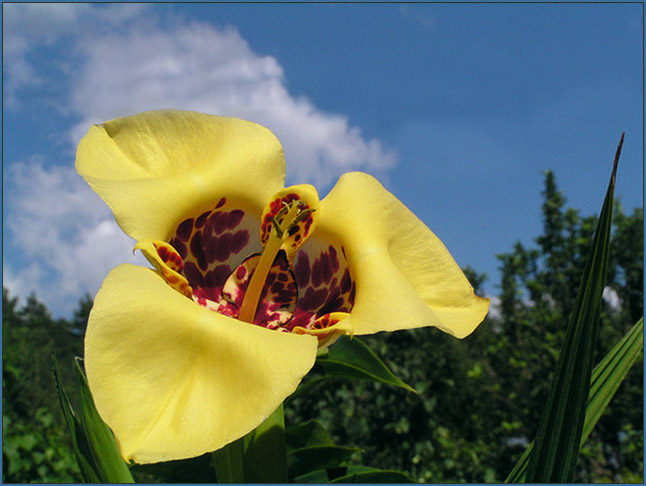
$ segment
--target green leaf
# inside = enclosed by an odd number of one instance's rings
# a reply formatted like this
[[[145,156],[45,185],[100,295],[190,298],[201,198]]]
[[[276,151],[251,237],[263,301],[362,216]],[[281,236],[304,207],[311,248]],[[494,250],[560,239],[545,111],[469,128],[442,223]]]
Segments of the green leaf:
[[[288,451],[310,446],[333,446],[334,442],[323,426],[317,420],[310,420],[304,423],[292,426],[286,427],[286,439]]]
[[[360,449],[352,447],[318,445],[305,447],[290,451],[287,456],[289,468],[289,476],[292,478],[303,475],[310,472],[339,466],[356,452],[360,452]]]
[[[578,456],[585,417],[586,403],[588,398],[594,353],[598,331],[603,288],[605,284],[609,254],[616,169],[624,137],[623,133],[616,154],[612,174],[590,252],[587,259],[580,288],[569,321],[556,372],[540,422],[525,480],[534,483],[566,483],[572,481]]]
[[[399,387],[417,393],[415,389],[405,383],[395,376],[378,357],[374,354],[370,348],[357,338],[350,338],[343,335],[329,350],[328,358],[318,358],[315,365],[322,368],[327,376],[341,377],[375,381]]]
[[[383,470],[361,466],[349,466],[345,475],[341,476],[329,481],[329,483],[342,483],[346,484],[357,483],[387,483],[391,484],[412,483],[414,482],[408,475],[401,471],[391,470]]]
[[[215,469],[218,483],[239,484],[244,482],[243,449],[244,437],[233,442],[212,453],[212,463]]]
[[[628,373],[630,369],[641,355],[643,348],[643,317],[628,332],[608,353],[592,372],[592,380],[586,410],[586,414],[581,441],[581,447],[587,439],[609,403]],[[517,483],[524,482],[526,471],[533,448],[533,444],[531,442],[505,482],[510,483]]]
[[[287,453],[283,405],[281,404],[261,425],[245,437],[243,462],[244,468],[244,478],[246,483],[287,483]]]
[[[81,430],[80,425],[67,395],[61,383],[56,356],[52,353],[52,365],[55,383],[64,417],[72,440],[73,451],[85,482],[92,483],[96,483],[101,482],[91,461],[91,455],[87,441]]]
[[[219,483],[287,483],[287,451],[285,437],[285,431],[283,405],[281,404],[261,425],[245,436],[212,453],[213,463]]]
[[[135,483],[126,464],[120,454],[113,433],[100,417],[96,409],[85,375],[81,366],[81,359],[76,358],[77,384],[79,392],[79,408],[78,417],[81,428],[89,447],[93,465],[101,482],[112,483]]]
[[[102,420],[96,410],[79,358],[76,359],[76,374],[79,397],[79,410],[75,412],[60,381],[57,362],[54,355],[53,360],[53,371],[60,402],[67,425],[72,437],[73,449],[85,482],[121,483],[134,483],[133,478],[126,464],[121,457],[114,437],[110,429]]]
[[[598,421],[630,369],[640,356],[643,349],[643,316],[605,357],[593,371],[585,423],[583,429],[583,438],[587,438]]]
[[[136,464],[131,467],[131,471],[139,472],[155,476],[171,483],[215,483],[217,479],[212,463],[211,452],[194,458],[182,460],[178,460],[149,464]]]

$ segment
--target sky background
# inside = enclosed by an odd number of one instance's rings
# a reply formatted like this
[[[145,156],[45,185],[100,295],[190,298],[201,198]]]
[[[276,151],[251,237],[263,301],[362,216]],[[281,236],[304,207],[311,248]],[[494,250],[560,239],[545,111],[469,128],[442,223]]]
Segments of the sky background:
[[[122,262],[145,263],[131,252],[134,242],[120,232],[107,207],[74,171],[75,146],[92,124],[154,108],[177,108],[245,118],[269,127],[283,143],[287,164],[287,184],[312,182],[324,197],[342,172],[361,170],[375,175],[443,240],[459,264],[489,274],[485,290],[494,297],[499,281],[497,254],[510,251],[517,239],[530,246],[541,230],[542,171],[552,169],[571,207],[579,208],[584,216],[599,213],[621,131],[627,132],[615,191],[628,211],[643,204],[643,4],[321,4],[3,4],[3,9],[3,285],[22,300],[33,291],[58,316],[69,317],[82,294],[94,294],[110,269]]]

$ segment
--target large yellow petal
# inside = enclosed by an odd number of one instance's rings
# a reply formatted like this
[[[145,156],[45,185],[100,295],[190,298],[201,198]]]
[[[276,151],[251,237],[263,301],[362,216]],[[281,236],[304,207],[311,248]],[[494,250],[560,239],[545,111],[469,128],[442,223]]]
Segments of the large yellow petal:
[[[478,297],[457,264],[443,244],[417,217],[375,179],[367,174],[355,172],[343,175],[327,197],[322,200],[318,230],[319,234],[338,241],[345,250],[352,276],[356,284],[356,300],[350,316],[341,323],[357,335],[427,326],[434,326],[461,338],[471,333],[484,318],[488,310],[489,300]]]
[[[249,432],[261,423],[295,388],[314,363],[317,347],[317,337],[277,332],[232,319],[203,308],[174,290],[153,270],[131,265],[120,265],[109,274],[96,297],[85,339],[85,363],[89,384],[100,415],[113,430],[125,459],[145,463],[192,457],[217,449]]]
[[[285,169],[283,152],[279,141],[269,130],[259,125],[243,120],[175,110],[164,110],[147,112],[93,126],[80,142],[77,150],[76,167],[79,173],[110,207],[123,231],[137,240],[148,238],[167,241],[179,223],[188,217],[194,217],[215,206],[222,197],[236,200],[241,208],[260,214],[272,194],[283,188]]]

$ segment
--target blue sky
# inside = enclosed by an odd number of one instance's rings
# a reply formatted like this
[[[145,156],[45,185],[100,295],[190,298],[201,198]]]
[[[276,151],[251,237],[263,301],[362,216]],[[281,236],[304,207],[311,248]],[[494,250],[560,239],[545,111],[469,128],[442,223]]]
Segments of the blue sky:
[[[530,245],[541,229],[540,211],[543,170],[552,169],[570,204],[586,215],[598,212],[607,186],[613,156],[621,131],[627,131],[616,191],[627,209],[643,205],[643,4],[292,4],[3,4],[3,284],[21,298],[33,291],[58,315],[69,315],[83,292],[95,293],[109,269],[124,261],[143,263],[131,254],[133,242],[121,234],[106,207],[73,171],[75,145],[91,124],[149,109],[174,107],[250,119],[268,126],[283,141],[288,167],[288,183],[311,182],[323,196],[342,172],[359,169],[375,175],[443,240],[460,265],[489,274],[486,290],[495,296],[498,277],[496,254],[509,251],[516,239]]]

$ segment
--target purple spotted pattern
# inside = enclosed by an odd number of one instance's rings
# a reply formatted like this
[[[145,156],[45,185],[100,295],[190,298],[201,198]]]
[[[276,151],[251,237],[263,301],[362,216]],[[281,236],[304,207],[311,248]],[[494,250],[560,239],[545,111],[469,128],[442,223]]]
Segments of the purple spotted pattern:
[[[220,301],[224,284],[231,273],[246,256],[259,250],[259,245],[250,241],[252,234],[257,234],[258,224],[252,216],[246,215],[242,209],[226,209],[226,199],[222,198],[213,210],[205,212],[196,218],[188,218],[178,225],[176,232],[169,242],[178,252],[184,263],[182,272],[193,289],[194,300],[205,299],[215,303]]]
[[[281,327],[292,318],[298,295],[294,277],[289,267],[285,253],[282,249],[276,257],[268,274],[261,294],[259,303],[254,320],[255,324],[272,329],[287,330]],[[223,289],[223,298],[220,304],[227,307],[233,311],[235,318],[239,315],[250,279],[254,272],[261,255],[253,255],[245,260],[228,278]]]
[[[183,261],[182,272],[193,289],[193,300],[209,309],[224,315],[237,318],[248,286],[259,259],[260,243],[257,239],[259,224],[258,220],[240,209],[227,207],[226,201],[223,197],[213,210],[205,212],[196,218],[188,218],[178,225],[176,232],[168,243],[176,249]],[[350,312],[354,303],[356,288],[351,276],[343,248],[309,240],[297,254],[291,267],[283,250],[279,251],[269,273],[262,292],[254,321],[257,325],[281,331],[292,331],[296,326],[308,329],[327,327],[336,323],[328,315],[334,312]]]
[[[356,292],[356,286],[351,277],[343,247],[338,248],[332,245],[309,245],[299,251],[295,259],[294,270],[299,295],[293,319],[287,324],[290,330],[297,326],[306,328],[311,328],[316,320],[333,312],[350,312],[354,304]]]

